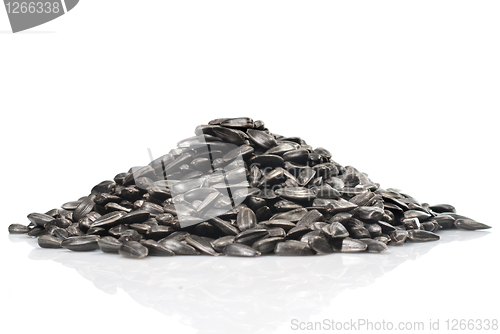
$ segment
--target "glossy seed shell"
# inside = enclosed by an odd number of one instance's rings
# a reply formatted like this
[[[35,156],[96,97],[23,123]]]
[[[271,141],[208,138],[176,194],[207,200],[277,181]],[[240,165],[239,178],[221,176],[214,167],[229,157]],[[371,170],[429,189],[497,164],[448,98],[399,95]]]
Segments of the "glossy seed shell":
[[[226,256],[243,257],[254,257],[259,256],[262,254],[260,252],[247,245],[239,243],[233,243],[226,245],[223,251],[223,252]]]
[[[454,223],[455,227],[459,229],[466,230],[471,230],[488,229],[492,227],[478,222],[477,222],[471,219],[456,219]]]
[[[8,230],[10,234],[25,234],[29,232],[30,231],[28,227],[24,225],[18,224],[11,224],[10,226],[9,224]]]
[[[307,256],[314,255],[314,253],[309,246],[309,245],[303,242],[292,240],[288,240],[290,241],[280,242],[276,244],[274,251],[275,254],[281,256]]]
[[[43,235],[38,238],[38,245],[42,248],[62,248],[61,244],[62,240],[56,237],[49,235]]]
[[[119,254],[123,256],[128,258],[141,259],[147,256],[148,254],[148,248],[140,244],[139,242],[135,241],[125,241],[121,246],[118,251]]]
[[[122,245],[124,243],[113,237],[108,236],[106,237],[100,238],[98,241],[98,245],[101,251],[108,253],[118,253],[118,251]]]
[[[98,244],[99,237],[95,236],[74,236],[62,241],[61,246],[64,248],[74,251],[91,251],[99,249]]]

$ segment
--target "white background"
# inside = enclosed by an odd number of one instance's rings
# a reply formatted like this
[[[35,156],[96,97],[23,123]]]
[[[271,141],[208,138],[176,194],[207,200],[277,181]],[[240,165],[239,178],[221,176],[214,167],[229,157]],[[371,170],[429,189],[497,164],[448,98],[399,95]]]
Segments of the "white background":
[[[373,321],[425,321],[440,319],[441,331],[447,319],[499,319],[498,232],[498,114],[500,110],[500,4],[496,1],[179,1],[82,0],[69,14],[23,33],[11,34],[6,12],[0,8],[0,93],[2,162],[0,258],[2,265],[0,326],[9,331],[47,333],[134,332],[177,333],[268,332],[291,333],[291,320],[308,321],[366,319]],[[195,127],[216,117],[246,116],[263,120],[273,133],[303,137],[310,145],[328,148],[337,162],[359,168],[384,187],[397,187],[424,202],[454,204],[460,213],[495,227],[487,232],[442,233],[442,242],[394,247],[382,255],[334,255],[322,257],[285,259],[274,257],[247,260],[203,257],[130,261],[98,253],[82,254],[37,249],[35,241],[7,235],[8,224],[27,223],[28,212],[43,212],[87,194],[93,185],[135,165],[148,163],[147,147],[156,155],[167,152],[181,139],[192,135]]]

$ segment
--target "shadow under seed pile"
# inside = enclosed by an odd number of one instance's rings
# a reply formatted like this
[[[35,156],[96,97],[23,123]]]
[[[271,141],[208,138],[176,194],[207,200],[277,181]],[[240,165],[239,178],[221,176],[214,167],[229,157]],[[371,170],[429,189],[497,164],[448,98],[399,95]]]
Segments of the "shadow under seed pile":
[[[196,136],[179,142],[178,148],[144,166],[131,168],[128,172],[116,175],[113,181],[104,181],[92,188],[90,195],[42,214],[34,213],[28,215],[29,225],[12,224],[8,232],[37,237],[41,248],[64,248],[76,251],[100,250],[133,258],[142,258],[149,256],[196,255],[200,254],[254,257],[270,253],[293,256],[323,254],[338,252],[364,252],[379,253],[385,251],[388,245],[400,245],[407,241],[422,242],[439,240],[437,230],[454,228],[468,230],[485,229],[490,227],[458,214],[453,206],[445,204],[431,206],[393,189],[384,190],[362,173],[350,166],[344,167],[331,159],[331,154],[324,148],[314,149],[299,137],[285,137],[269,132],[262,121],[254,121],[249,118],[216,119],[195,129]]]

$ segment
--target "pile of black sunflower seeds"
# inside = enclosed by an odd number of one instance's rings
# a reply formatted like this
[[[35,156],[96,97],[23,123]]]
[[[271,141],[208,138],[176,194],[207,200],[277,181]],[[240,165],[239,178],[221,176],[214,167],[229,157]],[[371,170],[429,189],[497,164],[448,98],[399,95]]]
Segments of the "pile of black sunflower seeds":
[[[400,245],[406,242],[439,241],[438,230],[455,228],[466,230],[486,229],[491,227],[457,214],[453,206],[446,204],[431,205],[419,202],[410,196],[393,189],[383,189],[352,166],[345,167],[332,160],[330,152],[323,148],[313,148],[299,137],[286,137],[271,133],[262,122],[246,118],[222,118],[197,127],[194,136],[178,143],[178,148],[154,160],[146,166],[135,167],[93,187],[89,195],[44,213],[32,213],[28,215],[29,225],[14,224],[8,227],[10,233],[37,237],[39,246],[45,248],[64,248],[75,251],[91,251],[99,249],[104,252],[117,253],[129,258],[143,258],[147,256],[197,255],[201,254],[252,257],[273,253],[284,256],[297,256],[346,252],[362,252],[379,253],[387,250],[387,245]]]

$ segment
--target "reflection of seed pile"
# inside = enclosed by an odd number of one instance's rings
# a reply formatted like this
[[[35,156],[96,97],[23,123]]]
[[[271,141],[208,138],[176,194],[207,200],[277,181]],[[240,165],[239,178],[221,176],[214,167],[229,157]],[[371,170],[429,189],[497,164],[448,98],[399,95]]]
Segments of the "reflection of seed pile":
[[[467,217],[457,215],[453,206],[444,204],[432,206],[421,204],[411,197],[392,189],[384,190],[353,167],[344,167],[331,160],[331,154],[323,148],[314,149],[299,138],[271,134],[260,120],[255,122],[248,118],[214,120],[196,129],[197,136],[181,141],[178,148],[142,167],[137,167],[115,176],[114,181],[104,181],[93,188],[90,195],[43,214],[35,213],[28,215],[31,224],[27,226],[15,224],[9,227],[10,233],[26,233],[31,236],[38,236],[39,246],[49,248],[64,248],[79,251],[100,249],[105,252],[117,252],[127,257],[141,258],[147,255],[193,255],[202,253],[211,255],[252,256],[273,252],[278,255],[308,255],[338,252],[381,252],[387,249],[386,244],[397,245],[408,240],[418,242],[439,240],[436,230],[455,227],[466,230],[490,228]]]

